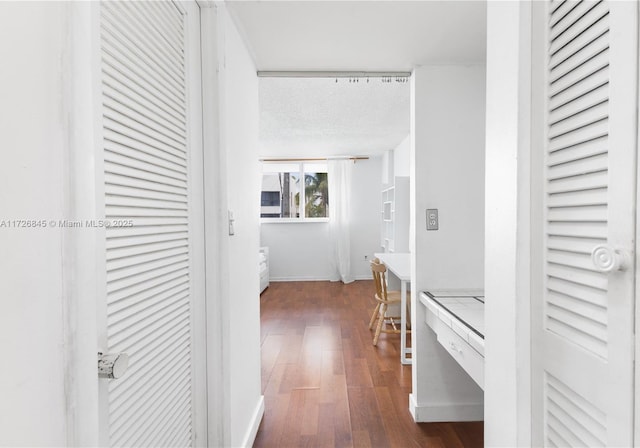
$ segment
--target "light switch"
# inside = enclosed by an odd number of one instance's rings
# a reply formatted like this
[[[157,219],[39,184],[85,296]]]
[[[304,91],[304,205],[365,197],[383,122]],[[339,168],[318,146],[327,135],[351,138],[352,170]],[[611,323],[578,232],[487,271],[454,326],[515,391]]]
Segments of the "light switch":
[[[427,230],[438,230],[439,221],[438,220],[438,209],[426,209]]]
[[[234,235],[235,234],[234,227],[234,215],[232,211],[230,209],[228,212],[228,232],[230,236]]]

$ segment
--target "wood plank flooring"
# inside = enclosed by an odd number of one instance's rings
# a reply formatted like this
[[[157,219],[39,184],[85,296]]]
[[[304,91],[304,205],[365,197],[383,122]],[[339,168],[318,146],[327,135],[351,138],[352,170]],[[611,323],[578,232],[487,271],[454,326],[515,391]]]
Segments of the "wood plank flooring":
[[[483,423],[414,423],[408,409],[408,395],[411,389],[411,368],[399,362],[400,336],[392,334],[381,334],[377,347],[372,347],[372,333],[368,329],[370,314],[375,305],[372,298],[374,286],[372,281],[358,281],[347,285],[337,282],[273,282],[261,296],[262,387],[265,398],[265,414],[253,447],[418,447],[451,448],[483,446]]]

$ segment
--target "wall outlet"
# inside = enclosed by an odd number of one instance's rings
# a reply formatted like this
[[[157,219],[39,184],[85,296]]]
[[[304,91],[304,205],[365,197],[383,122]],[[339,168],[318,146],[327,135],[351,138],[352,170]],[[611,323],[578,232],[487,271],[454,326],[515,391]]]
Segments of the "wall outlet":
[[[368,261],[369,260],[368,255],[364,255],[364,261]]]
[[[427,209],[426,212],[426,229],[429,230],[438,230],[439,223],[438,214],[438,209]]]

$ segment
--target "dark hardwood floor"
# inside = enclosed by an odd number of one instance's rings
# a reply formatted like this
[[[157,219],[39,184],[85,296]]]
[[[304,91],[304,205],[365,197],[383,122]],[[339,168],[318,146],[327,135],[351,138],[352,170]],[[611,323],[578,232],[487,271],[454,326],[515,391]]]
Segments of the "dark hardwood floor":
[[[265,398],[265,414],[257,435],[255,447],[483,447],[483,423],[414,423],[408,409],[408,395],[411,389],[411,367],[399,364],[399,335],[382,333],[377,347],[372,347],[372,333],[367,329],[371,311],[375,305],[372,298],[374,286],[372,281],[358,281],[348,285],[326,282],[291,282],[273,283],[261,296],[262,387]]]

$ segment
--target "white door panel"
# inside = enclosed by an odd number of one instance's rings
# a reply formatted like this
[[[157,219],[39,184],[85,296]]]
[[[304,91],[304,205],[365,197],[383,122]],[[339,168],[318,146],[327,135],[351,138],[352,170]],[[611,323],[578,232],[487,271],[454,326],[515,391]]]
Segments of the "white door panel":
[[[543,274],[541,293],[534,297],[532,324],[533,443],[537,446],[631,446],[633,442],[633,379],[634,271],[633,262],[624,271],[602,272],[592,259],[592,251],[600,245],[607,245],[632,255],[634,251],[637,132],[637,67],[638,37],[637,2],[583,1],[551,1],[545,5],[544,19],[533,22],[534,30],[545,29],[545,61],[545,82],[534,88],[534,95],[545,95],[545,110],[533,112],[546,115],[543,132],[545,145],[542,166],[533,167],[542,171],[539,196],[533,201],[541,201],[543,222],[534,222],[533,226],[542,226],[541,270]]]
[[[106,286],[99,340],[104,351],[111,353],[123,352],[129,354],[129,368],[122,378],[110,381],[101,394],[101,442],[113,446],[189,446],[204,441],[195,437],[203,436],[200,396],[205,396],[199,385],[204,382],[203,346],[196,340],[200,330],[198,317],[203,301],[201,119],[199,74],[200,66],[198,9],[194,3],[154,2],[101,2],[100,20],[103,159],[104,167],[104,217],[114,225],[105,229]]]

